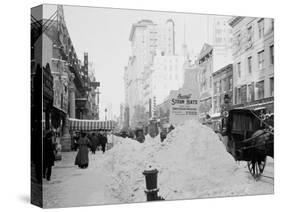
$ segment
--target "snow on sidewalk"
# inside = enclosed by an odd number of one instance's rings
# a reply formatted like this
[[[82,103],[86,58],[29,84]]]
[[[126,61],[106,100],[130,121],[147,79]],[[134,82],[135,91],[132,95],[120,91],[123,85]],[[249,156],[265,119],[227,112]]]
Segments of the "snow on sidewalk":
[[[56,163],[53,169],[52,177],[50,182],[44,180],[43,185],[43,199],[44,207],[48,208],[53,207],[69,207],[85,205],[97,205],[102,204],[111,203],[110,199],[107,197],[105,185],[106,185],[107,177],[102,171],[102,168],[98,167],[97,160],[102,158],[106,155],[104,155],[99,151],[95,155],[89,154],[89,167],[86,169],[81,169],[74,165],[74,160],[77,152],[73,152],[63,153],[63,160]]]

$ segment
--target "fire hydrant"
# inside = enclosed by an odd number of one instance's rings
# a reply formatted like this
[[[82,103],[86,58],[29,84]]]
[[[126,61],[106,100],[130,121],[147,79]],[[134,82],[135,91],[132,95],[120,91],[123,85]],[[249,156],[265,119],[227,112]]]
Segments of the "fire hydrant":
[[[145,177],[146,184],[146,188],[145,192],[147,196],[147,201],[163,200],[165,199],[160,196],[158,196],[159,188],[157,188],[157,177],[158,171],[157,169],[153,169],[150,165],[149,168],[143,172],[143,174]]]

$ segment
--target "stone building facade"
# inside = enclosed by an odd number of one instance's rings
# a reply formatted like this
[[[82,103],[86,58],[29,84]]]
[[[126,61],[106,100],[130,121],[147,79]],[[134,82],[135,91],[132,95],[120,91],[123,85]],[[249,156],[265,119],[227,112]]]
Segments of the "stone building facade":
[[[267,18],[237,17],[233,17],[229,22],[233,29],[234,42],[233,49],[233,85],[234,89],[233,102],[235,104],[245,104],[257,101],[267,100],[271,102],[274,94],[274,24],[273,19]]]

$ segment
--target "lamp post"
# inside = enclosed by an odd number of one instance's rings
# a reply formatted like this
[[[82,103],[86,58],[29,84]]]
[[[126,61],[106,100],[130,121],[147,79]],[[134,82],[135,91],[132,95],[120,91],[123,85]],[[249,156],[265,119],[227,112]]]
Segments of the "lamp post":
[[[107,119],[107,108],[105,108],[105,122]]]

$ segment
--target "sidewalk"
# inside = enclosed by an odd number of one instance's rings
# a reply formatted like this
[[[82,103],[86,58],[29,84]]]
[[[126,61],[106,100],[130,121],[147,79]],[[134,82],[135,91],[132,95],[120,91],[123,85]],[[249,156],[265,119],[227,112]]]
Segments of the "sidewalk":
[[[106,181],[108,176],[103,173],[98,161],[104,156],[100,150],[94,155],[89,152],[89,167],[86,169],[80,169],[74,165],[75,157],[78,152],[62,152],[62,161],[57,161],[54,166],[52,172],[51,181],[46,181],[44,178],[43,185],[43,200],[45,208],[52,207],[69,207],[85,205],[103,204],[106,203],[111,202],[106,195]]]

